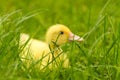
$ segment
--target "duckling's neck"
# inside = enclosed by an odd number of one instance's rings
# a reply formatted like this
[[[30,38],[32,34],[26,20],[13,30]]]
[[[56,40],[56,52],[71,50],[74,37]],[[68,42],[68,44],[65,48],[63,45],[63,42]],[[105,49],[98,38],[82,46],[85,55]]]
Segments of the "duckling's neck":
[[[50,50],[55,50],[53,49],[59,48],[59,45],[55,44],[57,43],[51,42],[49,45]]]
[[[60,46],[54,43],[50,43],[49,45],[50,51],[51,51],[55,54],[53,55],[56,56],[62,52],[62,49],[59,47]]]
[[[53,49],[58,48],[60,46],[55,42],[51,42],[49,45],[50,48]]]

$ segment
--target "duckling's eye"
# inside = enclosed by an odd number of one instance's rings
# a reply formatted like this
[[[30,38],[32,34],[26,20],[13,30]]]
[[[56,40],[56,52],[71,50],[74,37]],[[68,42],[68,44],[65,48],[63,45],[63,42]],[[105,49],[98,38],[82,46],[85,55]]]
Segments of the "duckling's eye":
[[[62,31],[60,31],[60,34],[64,34],[64,32]]]

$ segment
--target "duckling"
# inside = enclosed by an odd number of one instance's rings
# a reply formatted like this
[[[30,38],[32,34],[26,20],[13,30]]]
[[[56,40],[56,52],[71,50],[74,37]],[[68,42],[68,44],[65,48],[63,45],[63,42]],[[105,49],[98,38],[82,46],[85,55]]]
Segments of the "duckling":
[[[69,58],[68,58],[66,53],[65,55],[60,47],[61,45],[67,43],[65,42],[77,41],[82,42],[84,39],[72,33],[69,28],[64,25],[60,24],[57,24],[52,26],[47,30],[46,37],[46,41],[44,42],[36,39],[30,38],[30,36],[24,33],[23,32],[20,36],[20,45],[24,45],[24,47],[21,53],[20,52],[20,57],[23,63],[24,62],[28,68],[31,64],[35,64],[35,67],[37,64],[37,69],[38,67],[41,71],[41,69],[45,69],[47,67],[51,68],[55,68],[62,65],[63,68],[68,68],[69,66]]]

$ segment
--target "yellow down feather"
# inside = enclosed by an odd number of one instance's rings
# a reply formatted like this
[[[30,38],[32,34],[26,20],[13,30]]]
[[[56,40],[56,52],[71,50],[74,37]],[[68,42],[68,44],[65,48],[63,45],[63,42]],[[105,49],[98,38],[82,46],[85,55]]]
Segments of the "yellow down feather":
[[[80,36],[75,35],[64,25],[60,24],[56,24],[56,25],[51,26],[48,30],[46,34],[46,41],[44,42],[41,41],[36,39],[30,38],[30,36],[26,34],[22,33],[20,36],[20,46],[24,47],[23,48],[22,52],[20,53],[20,57],[23,63],[24,61],[25,65],[29,68],[31,65],[35,65],[35,67],[36,67],[41,70],[41,69],[45,69],[46,67],[51,68],[55,68],[59,66],[61,66],[65,68],[69,67],[69,60],[67,56],[67,54],[63,53],[61,52],[63,52],[61,48],[60,49],[60,45],[65,44],[63,43],[69,42],[74,40],[79,41],[83,41],[83,38],[78,37]]]

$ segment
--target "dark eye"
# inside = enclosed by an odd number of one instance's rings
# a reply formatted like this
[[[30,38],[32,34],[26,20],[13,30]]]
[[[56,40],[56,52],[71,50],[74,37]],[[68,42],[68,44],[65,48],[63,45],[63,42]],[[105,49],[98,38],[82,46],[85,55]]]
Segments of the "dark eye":
[[[62,31],[60,31],[60,34],[64,34],[64,32]]]

